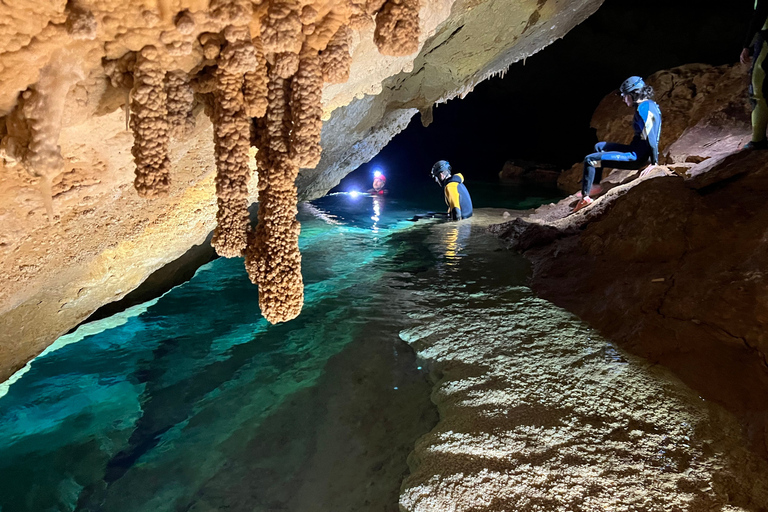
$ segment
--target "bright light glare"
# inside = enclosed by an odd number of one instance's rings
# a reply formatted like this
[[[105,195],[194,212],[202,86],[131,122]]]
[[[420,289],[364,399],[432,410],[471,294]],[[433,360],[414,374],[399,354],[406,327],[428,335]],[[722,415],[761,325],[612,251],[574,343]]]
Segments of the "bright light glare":
[[[382,175],[381,171],[377,170],[374,173],[374,177],[377,178],[382,176]]]
[[[360,193],[358,191],[354,190],[353,190],[349,192],[349,193],[352,198],[356,198],[358,197]]]

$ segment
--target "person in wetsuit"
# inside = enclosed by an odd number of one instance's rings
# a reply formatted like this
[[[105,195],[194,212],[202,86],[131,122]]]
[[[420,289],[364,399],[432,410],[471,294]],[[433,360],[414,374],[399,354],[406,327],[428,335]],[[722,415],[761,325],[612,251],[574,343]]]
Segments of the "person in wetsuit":
[[[593,184],[601,181],[603,168],[630,169],[640,169],[649,162],[654,165],[658,163],[659,148],[658,148],[661,130],[661,113],[658,105],[652,100],[653,94],[653,88],[645,84],[642,78],[633,76],[623,82],[620,87],[619,92],[627,106],[636,106],[636,111],[633,120],[633,127],[635,135],[631,143],[627,145],[609,142],[599,142],[595,147],[596,152],[585,156],[582,184],[582,198],[573,209],[573,213],[593,202],[589,194],[593,191]]]
[[[386,184],[386,176],[380,172],[376,171],[372,184],[372,188],[367,191],[368,194],[377,195],[384,195],[388,194],[388,190],[385,188]]]
[[[747,65],[752,59],[751,76],[751,82],[749,90],[751,101],[753,106],[752,119],[752,138],[744,147],[744,149],[768,149],[768,140],[766,140],[766,127],[768,127],[768,104],[766,100],[766,57],[768,57],[768,12],[768,0],[756,0],[753,14],[740,58],[740,62]]]
[[[443,159],[434,164],[431,170],[431,174],[437,183],[443,188],[449,216],[453,220],[459,220],[471,217],[473,212],[472,203],[469,193],[463,182],[464,178],[460,173],[452,174],[452,169],[449,163]]]

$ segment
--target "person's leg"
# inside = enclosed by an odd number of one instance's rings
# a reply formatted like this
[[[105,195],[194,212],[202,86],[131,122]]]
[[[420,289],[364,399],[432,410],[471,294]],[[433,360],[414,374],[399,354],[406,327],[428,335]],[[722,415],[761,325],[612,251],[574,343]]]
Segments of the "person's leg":
[[[598,180],[602,177],[602,170],[600,158],[603,154],[598,152],[586,156],[584,160],[584,165],[582,183],[582,197],[588,197],[591,190],[593,183],[597,176]],[[599,176],[598,175],[598,168],[600,169]]]
[[[766,129],[768,126],[768,102],[766,102],[766,71],[764,67],[768,53],[768,44],[764,40],[759,48],[759,55],[756,51],[755,61],[752,72],[752,88],[754,107],[752,114],[752,142],[762,142],[766,140]]]
[[[623,153],[632,152],[633,150],[632,146],[628,145],[610,142],[601,142],[595,145],[596,151],[601,152],[621,152]]]

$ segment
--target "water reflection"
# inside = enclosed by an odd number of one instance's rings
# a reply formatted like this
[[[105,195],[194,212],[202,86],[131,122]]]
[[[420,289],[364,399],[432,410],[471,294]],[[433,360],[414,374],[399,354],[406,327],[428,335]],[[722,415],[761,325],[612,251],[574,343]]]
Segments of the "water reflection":
[[[375,233],[379,232],[378,222],[380,221],[383,209],[384,203],[383,197],[379,196],[372,196],[373,204],[373,211],[374,215],[370,218],[374,221],[371,229]]]
[[[459,222],[455,223],[451,223],[447,229],[443,234],[441,241],[444,248],[444,266],[449,267],[451,271],[456,271],[460,261],[465,255],[464,250],[471,232],[471,224],[464,222]]]

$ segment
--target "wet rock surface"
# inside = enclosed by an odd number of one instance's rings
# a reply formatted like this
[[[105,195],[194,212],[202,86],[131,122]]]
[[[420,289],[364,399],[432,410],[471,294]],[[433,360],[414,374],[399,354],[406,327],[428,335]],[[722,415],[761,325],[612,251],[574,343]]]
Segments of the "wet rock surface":
[[[717,404],[706,401],[660,364],[630,355],[574,315],[537,296],[528,287],[519,285],[528,270],[521,258],[493,250],[494,240],[484,233],[481,209],[458,262],[451,266],[449,253],[435,271],[442,279],[423,277],[415,283],[420,296],[411,318],[413,325],[399,334],[431,365],[437,384],[432,396],[442,418],[434,430],[420,439],[409,461],[412,472],[403,485],[399,506],[406,511],[556,511],[577,510],[648,511],[763,510],[768,506],[768,463],[747,449],[738,421]],[[588,296],[593,308],[612,308],[616,295]],[[450,226],[437,226],[431,237],[449,239]]]

